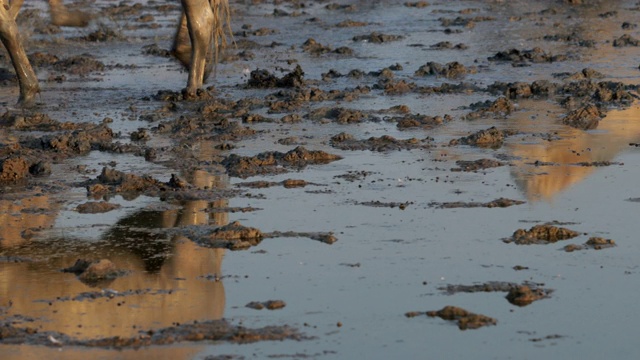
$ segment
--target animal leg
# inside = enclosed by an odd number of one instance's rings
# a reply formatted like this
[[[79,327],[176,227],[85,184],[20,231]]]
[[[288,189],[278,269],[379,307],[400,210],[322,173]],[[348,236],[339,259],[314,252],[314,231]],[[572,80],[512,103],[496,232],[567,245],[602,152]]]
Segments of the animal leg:
[[[17,9],[11,9],[5,0],[0,0],[0,39],[8,52],[17,75],[20,89],[20,95],[18,103],[26,107],[34,102],[35,96],[40,91],[37,78],[19,38],[18,28],[14,18]],[[22,4],[19,0],[15,5]]]
[[[208,0],[181,0],[187,21],[187,26],[192,45],[191,56],[191,61],[186,92],[186,97],[195,97],[197,90],[201,88],[203,84],[207,53],[212,45],[213,37],[214,16],[212,8]]]

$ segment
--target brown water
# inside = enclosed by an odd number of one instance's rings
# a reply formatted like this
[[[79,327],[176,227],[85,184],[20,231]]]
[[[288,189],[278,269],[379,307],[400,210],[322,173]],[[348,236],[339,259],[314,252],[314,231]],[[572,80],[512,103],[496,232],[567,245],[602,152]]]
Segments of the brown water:
[[[463,120],[469,104],[498,97],[489,93],[387,95],[376,89],[356,100],[305,104],[300,116],[318,106],[337,106],[370,111],[406,104],[414,114],[452,115],[455,120],[434,129],[397,130],[395,123],[370,121],[348,125],[312,122],[246,125],[266,132],[238,144],[231,152],[249,156],[268,150],[289,151],[292,147],[275,142],[285,136],[299,136],[307,148],[342,155],[343,160],[290,173],[247,179],[277,181],[294,178],[318,184],[302,188],[244,189],[243,195],[213,202],[203,200],[168,203],[152,197],[111,198],[123,207],[105,214],[79,214],[73,209],[87,200],[84,189],[69,185],[84,176],[70,170],[81,164],[98,171],[109,161],[117,161],[117,170],[152,175],[166,182],[172,169],[131,156],[96,152],[55,165],[48,182],[66,184],[67,190],[52,194],[36,187],[26,194],[5,186],[0,197],[0,256],[28,257],[32,262],[0,262],[0,316],[43,331],[53,330],[78,338],[127,336],[180,323],[224,318],[247,327],[290,324],[313,339],[245,344],[184,343],[171,346],[118,350],[0,344],[1,359],[54,358],[202,358],[212,355],[235,355],[246,358],[425,358],[568,359],[633,358],[638,355],[635,329],[640,317],[635,311],[640,253],[638,211],[640,164],[640,148],[628,144],[640,142],[640,107],[636,104],[609,110],[597,129],[586,131],[567,127],[558,121],[568,112],[554,99],[514,99],[518,110],[508,116]],[[279,68],[292,69],[286,60],[295,59],[305,72],[305,78],[324,90],[375,84],[373,77],[320,80],[332,68],[343,74],[355,68],[369,73],[399,63],[402,67],[394,76],[422,86],[461,81],[413,75],[419,67],[430,61],[478,66],[478,72],[463,79],[482,88],[492,83],[543,80],[563,82],[551,74],[591,68],[605,74],[604,80],[638,84],[638,47],[614,48],[610,42],[626,33],[639,38],[640,29],[621,30],[622,22],[638,23],[635,1],[605,1],[582,7],[554,1],[436,1],[424,8],[409,8],[400,1],[335,1],[355,6],[355,10],[327,10],[327,2],[283,2],[232,1],[234,32],[244,24],[275,29],[272,35],[248,37],[262,45],[278,42],[279,46],[254,48],[255,59],[219,64],[213,84],[219,96],[234,99],[266,96],[278,90],[246,89],[247,70],[266,69],[280,76]],[[139,68],[108,70],[89,79],[43,84],[40,110],[61,121],[101,121],[107,115],[115,120],[110,126],[127,140],[131,130],[158,125],[137,119],[163,104],[141,99],[163,89],[180,90],[187,76],[172,60],[140,54],[142,47],[155,42],[168,48],[177,14],[151,11],[160,29],[125,30],[123,21],[100,20],[123,31],[130,40],[92,44],[65,39],[91,30],[66,29],[59,35],[33,35],[31,45],[41,50],[96,53],[106,64],[136,64]],[[267,239],[247,252],[204,248],[170,230],[201,225],[222,225],[236,220],[264,231],[333,232],[339,241],[331,245],[301,237]],[[510,304],[501,292],[447,295],[437,288],[451,284],[474,284],[493,281],[536,282],[554,290],[550,297],[521,308]],[[386,152],[337,150],[328,145],[330,137],[344,131],[360,139],[387,134],[401,139],[433,137],[436,148]],[[519,246],[502,242],[517,229],[555,220],[584,235],[561,244]],[[109,259],[130,273],[103,286],[92,287],[61,271],[80,258]],[[408,311],[436,310],[451,304],[497,319],[497,325],[466,331],[438,318],[403,316]],[[566,54],[570,60],[519,67],[485,60],[508,48],[531,49],[537,46],[554,54]],[[448,141],[491,126],[520,131],[497,150],[466,146],[447,147]],[[228,189],[245,180],[201,171],[181,175],[199,186]],[[487,202],[501,197],[527,201],[522,205],[505,208],[433,208],[431,202]],[[300,47],[310,37],[325,45],[352,47],[354,56],[307,54]],[[509,165],[475,172],[452,172],[456,160],[501,159]],[[496,20],[477,22],[474,28],[449,26],[462,32],[446,35],[439,18],[491,16]],[[616,248],[563,252],[564,244],[584,244],[593,235],[615,240]],[[542,39],[544,35],[575,32],[595,42],[593,49]],[[398,41],[379,44],[352,41],[352,37],[374,31],[405,37]],[[190,145],[203,162],[227,155],[205,141]],[[288,306],[274,311],[249,309],[245,303],[281,298]],[[85,291],[125,292],[140,290],[123,297],[71,300]],[[15,85],[0,87],[0,102],[12,105],[18,94]],[[443,41],[467,44],[468,50],[430,50],[428,46]],[[367,201],[410,203],[405,209],[360,205]],[[352,182],[338,176],[357,171],[371,174]],[[345,19],[370,23],[362,27],[335,27]],[[579,166],[577,162],[614,161],[609,167]],[[261,210],[246,213],[215,210],[250,206]],[[158,135],[151,138],[150,146],[164,146],[171,141]],[[25,229],[46,228],[31,238],[23,236]],[[275,8],[300,16],[272,16]],[[255,111],[277,119],[286,114],[270,114],[263,107]],[[110,6],[110,1],[96,1],[95,8]],[[552,134],[551,142],[531,134]],[[529,269],[515,272],[516,264]],[[44,4],[27,4],[42,10]],[[614,16],[598,16],[616,10]]]

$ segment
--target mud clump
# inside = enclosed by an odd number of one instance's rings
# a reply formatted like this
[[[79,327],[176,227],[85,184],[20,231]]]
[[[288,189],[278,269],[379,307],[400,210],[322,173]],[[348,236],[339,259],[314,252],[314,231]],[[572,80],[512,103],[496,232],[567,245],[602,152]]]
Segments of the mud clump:
[[[345,124],[360,123],[368,118],[367,114],[359,110],[348,109],[340,107],[330,108],[326,107],[322,107],[312,111],[305,117],[312,120],[321,121],[327,119],[335,122],[341,124]]]
[[[52,66],[55,70],[62,72],[66,72],[74,75],[85,76],[92,72],[101,71],[105,71],[105,64],[95,59],[89,55],[80,55],[56,61]]]
[[[525,201],[515,200],[510,199],[506,198],[500,198],[486,203],[478,202],[464,202],[460,201],[454,202],[435,202],[429,203],[429,206],[443,209],[460,208],[476,208],[480,207],[489,208],[504,208],[516,205],[520,205],[525,203]]]
[[[473,172],[486,169],[504,166],[506,164],[497,160],[487,159],[478,159],[480,160],[471,161],[459,160],[455,163],[460,167],[456,168],[452,168],[451,171],[458,171]]]
[[[444,65],[434,62],[429,62],[426,64],[421,66],[415,73],[416,76],[426,76],[430,75],[441,76],[448,78],[453,79],[461,78],[468,74],[472,74],[477,72],[477,69],[475,67],[467,68],[463,65],[458,62],[451,62]]]
[[[115,209],[120,208],[120,204],[115,204],[109,203],[105,201],[99,202],[87,202],[83,204],[78,205],[76,209],[79,213],[84,214],[88,214],[105,213],[111,211]]]
[[[579,129],[584,130],[596,129],[602,117],[601,113],[597,107],[593,104],[589,104],[573,111],[568,114],[562,121],[563,124]]]
[[[274,174],[282,173],[288,171],[282,167],[285,166],[299,168],[303,168],[311,164],[324,164],[341,159],[342,157],[321,151],[310,151],[302,147],[298,147],[286,153],[276,152],[264,152],[252,157],[248,157],[232,154],[223,160],[222,164],[227,170],[227,172],[230,176],[244,178],[257,175]]]
[[[372,32],[372,33],[365,35],[354,36],[352,39],[357,42],[367,42],[376,44],[380,44],[389,42],[396,41],[403,39],[405,37],[398,35],[390,35],[377,32]]]
[[[519,229],[515,231],[511,238],[504,239],[504,243],[514,243],[518,245],[545,244],[554,243],[558,241],[570,239],[579,236],[580,233],[566,228],[558,227],[548,224],[543,225],[537,225],[528,230],[523,229]]]
[[[232,250],[245,250],[260,243],[264,237],[263,233],[259,229],[243,226],[238,220],[231,223],[217,228],[208,235],[207,236],[198,238],[197,242],[204,246],[215,248],[224,248]]]
[[[0,163],[0,182],[13,182],[21,180],[25,178],[29,175],[29,163],[22,157],[15,156],[2,160]]]
[[[633,46],[635,47],[640,46],[640,40],[637,39],[633,37],[628,34],[625,34],[620,37],[614,40],[613,42],[613,46],[616,47],[622,47]]]
[[[495,127],[488,128],[490,129],[481,130],[469,136],[451,140],[449,144],[450,146],[461,145],[467,145],[488,148],[494,148],[492,149],[500,148],[503,144],[505,137],[512,133],[508,131],[504,131],[500,130]]]
[[[298,64],[295,69],[281,78],[279,78],[265,70],[258,69],[251,72],[247,85],[252,88],[279,88],[302,87],[304,84],[303,75],[304,77],[304,72]]]
[[[516,66],[525,64],[526,63],[540,63],[564,61],[568,58],[563,55],[555,55],[547,54],[542,48],[537,47],[530,50],[519,50],[514,48],[509,50],[496,53],[494,56],[488,58],[489,61],[504,62],[511,62]]]
[[[486,100],[488,101],[475,103],[470,106],[470,107],[475,110],[465,116],[465,119],[470,120],[481,118],[498,115],[503,116],[511,114],[515,109],[515,104],[506,97],[500,97],[494,101]]]
[[[267,309],[270,310],[276,310],[284,308],[286,305],[285,301],[279,300],[268,300],[270,301],[261,302],[253,301],[244,306],[246,307],[257,310]]]
[[[542,299],[548,296],[545,290],[537,288],[532,289],[532,288],[526,285],[520,285],[511,288],[505,298],[512,304],[519,306],[525,306],[530,304],[535,301]]]
[[[462,308],[451,306],[446,306],[442,309],[437,311],[427,311],[426,313],[416,312],[409,312],[404,315],[408,317],[416,317],[414,316],[425,314],[430,317],[439,317],[445,320],[454,321],[456,322],[460,330],[477,329],[486,326],[495,325],[497,324],[497,320],[484,315],[472,313]]]
[[[119,277],[127,273],[126,271],[120,270],[108,259],[103,259],[95,261],[91,261],[80,259],[79,258],[73,266],[61,270],[63,271],[76,274],[79,280],[90,286],[99,286],[104,285],[118,277]]]
[[[579,250],[589,249],[598,250],[615,247],[616,245],[615,240],[607,239],[599,237],[591,237],[585,244],[581,245],[576,245],[572,244],[564,246],[563,250],[567,252],[571,252]]]
[[[104,167],[100,175],[93,181],[88,184],[87,187],[88,192],[92,195],[104,193],[139,193],[153,191],[158,191],[170,186],[147,175],[139,176],[122,172],[111,168]]]
[[[452,120],[452,116],[446,115],[444,117],[438,116],[432,116],[417,114],[412,114],[401,117],[394,117],[389,119],[389,121],[397,123],[397,129],[404,130],[414,128],[418,128],[429,129],[443,124]]]
[[[343,150],[366,150],[380,152],[399,150],[405,150],[421,148],[430,148],[431,139],[427,139],[419,140],[415,138],[400,140],[388,135],[384,135],[380,137],[371,137],[365,140],[356,140],[351,134],[341,133],[332,137],[330,143],[334,147]]]

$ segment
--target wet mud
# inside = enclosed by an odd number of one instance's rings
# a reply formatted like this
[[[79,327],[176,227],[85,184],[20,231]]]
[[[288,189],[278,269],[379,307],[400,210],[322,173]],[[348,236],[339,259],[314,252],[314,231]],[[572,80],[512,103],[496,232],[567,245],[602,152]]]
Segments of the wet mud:
[[[233,1],[230,46],[216,54],[217,62],[203,89],[187,94],[185,68],[172,57],[173,36],[180,17],[180,6],[168,1],[98,1],[73,3],[69,19],[50,18],[45,2],[28,2],[18,20],[28,55],[43,88],[32,109],[16,108],[17,82],[6,53],[0,54],[0,316],[0,346],[10,359],[51,357],[52,351],[66,351],[70,359],[88,356],[133,358],[165,356],[175,358],[361,358],[394,357],[465,358],[490,345],[489,358],[519,353],[526,357],[544,357],[549,346],[568,352],[581,345],[580,355],[588,359],[598,349],[615,350],[631,359],[638,351],[629,345],[638,319],[624,309],[632,308],[629,283],[637,276],[637,212],[638,124],[637,3],[626,1],[557,1],[367,2]],[[454,322],[460,330],[486,328],[477,332],[461,332],[434,319],[409,321],[398,314],[396,305],[441,310],[406,312],[406,318],[435,317]],[[604,331],[593,327],[585,313],[599,313]],[[448,305],[453,300],[492,317]],[[545,245],[571,242],[560,248],[503,245]]]

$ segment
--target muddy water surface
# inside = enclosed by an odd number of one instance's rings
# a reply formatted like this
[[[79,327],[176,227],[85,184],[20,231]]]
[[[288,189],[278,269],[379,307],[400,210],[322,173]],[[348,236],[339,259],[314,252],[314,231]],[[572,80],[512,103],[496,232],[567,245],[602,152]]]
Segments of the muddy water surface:
[[[0,187],[0,353],[3,359],[44,358],[305,358],[469,358],[628,358],[637,357],[635,299],[638,282],[638,232],[640,129],[638,121],[637,3],[630,1],[457,2],[345,1],[232,1],[235,47],[226,50],[204,97],[188,102],[179,97],[187,76],[178,63],[153,49],[168,50],[180,11],[172,1],[97,2],[79,3],[100,16],[87,28],[40,32],[47,22],[44,4],[30,3],[21,22],[29,54],[39,52],[65,58],[80,55],[101,61],[105,65],[80,69],[43,64],[36,67],[43,89],[35,109],[16,110],[17,86],[9,77],[0,88],[0,101],[7,110],[0,129],[3,175],[15,157],[51,169],[18,173]],[[116,270],[99,279],[65,271],[78,261],[110,260]],[[491,319],[482,323],[467,319],[425,316],[451,305]],[[80,39],[105,28],[117,35],[98,43]],[[282,299],[284,308],[256,310],[246,304]],[[559,227],[575,233],[569,240],[554,237]],[[594,236],[616,246],[588,246]],[[514,240],[522,233],[530,234],[530,246]],[[538,297],[512,301],[527,289]],[[89,136],[98,123],[112,130]],[[53,122],[35,122],[36,114],[46,114]],[[102,210],[80,211],[86,203]]]

